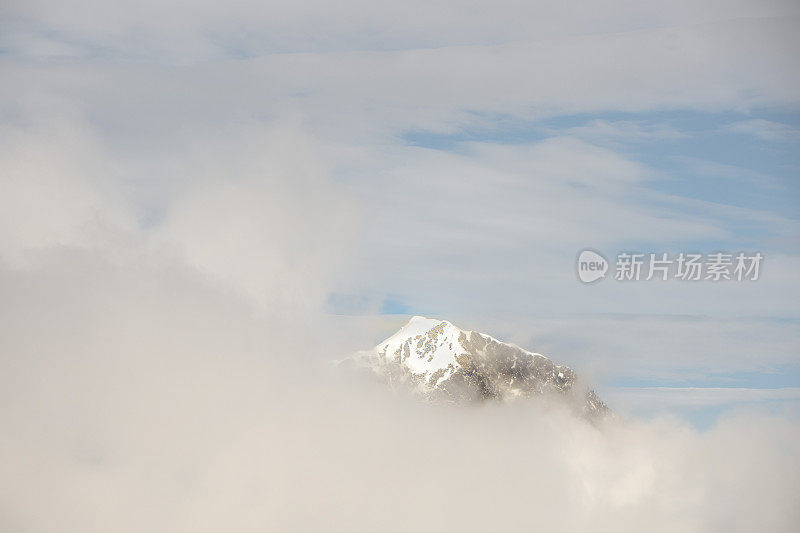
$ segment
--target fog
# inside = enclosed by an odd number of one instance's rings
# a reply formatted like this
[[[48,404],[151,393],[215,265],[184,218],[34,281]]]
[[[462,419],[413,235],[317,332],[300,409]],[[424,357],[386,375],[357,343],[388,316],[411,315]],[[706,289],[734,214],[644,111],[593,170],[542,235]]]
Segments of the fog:
[[[58,258],[34,272],[3,276],[3,317],[2,428],[2,524],[5,531],[259,531],[496,529],[664,531],[792,529],[798,519],[800,431],[788,421],[754,414],[728,418],[702,434],[672,419],[643,422],[622,419],[595,426],[553,406],[489,405],[471,408],[430,405],[392,394],[366,378],[333,373],[323,360],[345,341],[332,339],[324,324],[305,318],[296,330],[256,318],[233,298],[213,292],[196,280],[156,269],[116,268],[79,255]]]
[[[268,298],[250,298],[227,270],[199,268],[178,237],[153,239],[137,231],[115,230],[112,246],[101,238],[86,246],[49,246],[25,253],[25,263],[5,264],[0,275],[1,294],[0,451],[0,525],[4,531],[181,531],[524,530],[712,531],[792,530],[800,519],[795,497],[800,491],[800,431],[793,420],[752,412],[723,418],[712,430],[700,432],[676,419],[634,420],[622,415],[603,424],[591,424],[554,405],[529,404],[464,406],[431,405],[389,390],[376,381],[335,368],[329,362],[393,332],[387,322],[354,318],[346,320],[321,313],[320,271],[287,274],[281,268],[307,229],[295,224],[291,238],[246,240],[255,252],[266,246],[273,267],[264,269]],[[324,246],[312,249],[326,265],[335,263],[335,251]],[[304,285],[306,306],[289,305]],[[204,231],[191,236],[202,243]]]

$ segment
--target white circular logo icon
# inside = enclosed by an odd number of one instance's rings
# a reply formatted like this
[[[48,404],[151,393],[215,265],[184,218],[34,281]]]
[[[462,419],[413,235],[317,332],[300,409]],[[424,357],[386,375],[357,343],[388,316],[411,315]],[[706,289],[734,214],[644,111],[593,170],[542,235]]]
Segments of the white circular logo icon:
[[[583,283],[592,283],[604,278],[609,266],[607,260],[600,254],[591,250],[584,250],[579,254],[577,262],[578,276]]]

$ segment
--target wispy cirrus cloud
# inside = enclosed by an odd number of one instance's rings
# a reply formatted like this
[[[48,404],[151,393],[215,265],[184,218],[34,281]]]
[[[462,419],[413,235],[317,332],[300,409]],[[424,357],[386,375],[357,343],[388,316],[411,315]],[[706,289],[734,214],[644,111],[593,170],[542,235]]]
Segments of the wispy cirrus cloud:
[[[736,133],[750,135],[762,141],[779,142],[796,142],[800,141],[800,130],[797,129],[787,124],[763,119],[751,119],[732,123],[724,127],[723,131]]]

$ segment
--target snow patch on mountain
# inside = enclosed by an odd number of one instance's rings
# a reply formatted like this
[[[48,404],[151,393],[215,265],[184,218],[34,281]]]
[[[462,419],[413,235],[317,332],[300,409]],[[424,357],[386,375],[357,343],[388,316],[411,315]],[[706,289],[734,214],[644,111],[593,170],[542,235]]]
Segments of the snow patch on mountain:
[[[579,406],[584,413],[593,415],[605,413],[609,410],[592,391],[583,387],[576,387],[576,374],[568,367],[555,364],[544,356],[498,340],[486,334],[460,329],[448,321],[415,316],[397,332],[370,350],[356,355],[355,360],[367,366],[393,384],[407,383],[427,397],[455,401],[489,399],[507,400],[538,396],[560,396]]]

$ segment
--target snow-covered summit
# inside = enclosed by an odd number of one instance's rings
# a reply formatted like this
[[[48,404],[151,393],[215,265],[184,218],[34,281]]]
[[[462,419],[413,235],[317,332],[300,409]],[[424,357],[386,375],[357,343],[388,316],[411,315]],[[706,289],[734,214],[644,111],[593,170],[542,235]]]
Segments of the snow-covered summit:
[[[358,354],[357,359],[365,363],[377,373],[388,378],[392,383],[407,382],[428,397],[442,397],[453,400],[494,398],[504,400],[553,393],[575,398],[575,374],[569,367],[557,365],[544,356],[498,340],[488,335],[472,331],[462,330],[448,321],[414,316],[401,329],[369,351]],[[583,411],[593,414],[607,411],[606,407],[592,391],[585,389],[578,399]]]
[[[459,337],[463,332],[451,323],[419,316],[413,316],[410,321],[397,332],[376,347],[377,353],[383,358],[398,356],[401,362],[413,375],[424,376],[426,382],[435,376],[434,381],[431,385],[436,385],[451,374],[457,366],[457,356],[461,350],[458,341]]]

